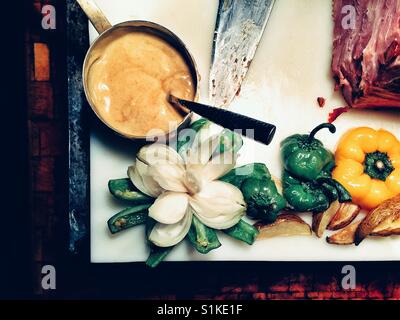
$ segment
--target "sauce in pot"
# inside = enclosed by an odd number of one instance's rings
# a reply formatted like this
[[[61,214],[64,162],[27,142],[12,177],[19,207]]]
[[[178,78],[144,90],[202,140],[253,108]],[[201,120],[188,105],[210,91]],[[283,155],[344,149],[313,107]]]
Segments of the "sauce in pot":
[[[92,98],[97,111],[104,121],[121,133],[133,136],[147,136],[150,130],[157,129],[166,133],[175,128],[184,118],[167,100],[169,93],[184,99],[193,100],[195,93],[192,76],[189,68],[184,59],[177,50],[164,40],[154,35],[142,32],[135,32],[129,31],[121,34],[106,45],[99,58],[91,65],[88,82],[88,89]]]

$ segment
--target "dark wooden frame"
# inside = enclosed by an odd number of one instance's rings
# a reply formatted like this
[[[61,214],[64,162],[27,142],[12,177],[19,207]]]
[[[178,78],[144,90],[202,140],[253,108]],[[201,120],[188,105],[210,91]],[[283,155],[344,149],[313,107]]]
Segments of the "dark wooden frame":
[[[89,128],[91,115],[83,91],[81,74],[84,57],[89,46],[87,19],[74,0],[66,0],[67,36],[68,111],[69,139],[69,166],[68,170],[69,188],[68,220],[69,224],[69,253],[58,269],[63,276],[61,285],[64,289],[62,295],[75,298],[85,297],[130,298],[189,298],[198,297],[211,298],[221,296],[229,298],[229,291],[224,293],[223,288],[241,288],[250,284],[257,286],[261,293],[268,290],[268,286],[278,279],[290,277],[290,275],[302,273],[315,276],[319,275],[320,282],[336,277],[341,279],[341,268],[347,262],[287,262],[283,263],[275,262],[173,262],[161,264],[155,271],[140,263],[108,264],[90,264],[90,213],[89,192],[90,188],[89,169]],[[348,262],[357,268],[362,275],[367,275],[366,281],[376,273],[398,270],[400,262]],[[231,298],[253,298],[254,288],[232,294]]]

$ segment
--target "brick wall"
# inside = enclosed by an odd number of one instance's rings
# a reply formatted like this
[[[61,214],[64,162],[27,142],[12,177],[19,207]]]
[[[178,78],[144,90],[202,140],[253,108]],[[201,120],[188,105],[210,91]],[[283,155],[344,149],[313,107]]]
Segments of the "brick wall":
[[[61,208],[65,206],[65,186],[67,182],[64,169],[67,158],[67,134],[65,90],[66,81],[65,74],[65,40],[62,15],[64,11],[64,1],[44,1],[34,0],[32,4],[26,38],[27,79],[29,144],[30,150],[30,170],[31,192],[30,196],[32,219],[32,229],[34,289],[35,294],[45,293],[41,290],[40,279],[41,269],[44,264],[55,264],[57,257],[57,247],[55,241],[64,241],[56,233],[59,227],[58,223],[61,218]],[[41,26],[42,15],[41,11],[44,4],[52,4],[56,7],[57,21],[55,30],[44,30]]]
[[[65,1],[60,0],[46,1],[32,0],[30,11],[29,25],[26,35],[27,83],[29,143],[30,147],[30,193],[32,220],[32,231],[33,291],[39,297],[47,297],[52,293],[41,290],[40,282],[41,276],[40,271],[43,264],[63,265],[63,269],[69,269],[70,260],[66,260],[63,250],[67,250],[66,206],[67,162],[67,121],[65,59],[65,34],[63,19]],[[150,288],[141,295],[136,292],[126,296],[136,297],[172,299],[178,297],[216,299],[235,299],[239,298],[258,299],[393,299],[400,299],[400,283],[399,274],[393,266],[363,264],[357,267],[358,273],[357,289],[348,291],[342,290],[340,286],[340,264],[329,268],[309,267],[295,265],[285,266],[275,264],[264,270],[261,266],[243,275],[239,269],[223,271],[197,283],[195,287],[177,295],[172,284],[170,289],[158,288],[155,283],[153,293]],[[76,297],[84,297],[101,296],[105,293],[102,284],[103,280],[89,274],[85,268],[81,270],[75,265],[71,265],[70,269],[75,271],[67,277],[76,281],[65,288],[59,286],[55,294],[59,297],[69,296]],[[55,5],[57,10],[57,30],[42,30],[41,25],[41,7],[49,3]]]

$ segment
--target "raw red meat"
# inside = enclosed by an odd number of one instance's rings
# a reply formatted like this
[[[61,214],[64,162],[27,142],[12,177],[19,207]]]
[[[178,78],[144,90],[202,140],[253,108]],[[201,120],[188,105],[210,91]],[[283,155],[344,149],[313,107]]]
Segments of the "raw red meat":
[[[333,0],[334,35],[332,69],[338,88],[340,88],[347,103],[353,107],[359,108],[380,107],[400,107],[400,0]],[[352,12],[355,13],[352,26],[351,16]]]

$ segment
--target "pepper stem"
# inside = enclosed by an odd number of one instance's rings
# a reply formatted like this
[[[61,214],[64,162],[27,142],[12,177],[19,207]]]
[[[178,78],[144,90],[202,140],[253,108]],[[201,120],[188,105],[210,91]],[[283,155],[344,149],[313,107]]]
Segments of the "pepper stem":
[[[389,157],[386,153],[381,152],[377,151],[375,152],[366,154],[364,164],[364,172],[374,179],[378,179],[386,182],[386,178],[394,171],[394,168]]]
[[[311,143],[317,133],[321,130],[325,128],[328,128],[331,133],[335,133],[336,132],[336,128],[333,124],[329,123],[322,123],[313,129],[309,135],[308,139],[307,140],[308,143]]]
[[[385,163],[384,165],[383,161],[379,160],[377,161],[376,161],[375,165],[377,169],[381,171],[385,169]]]

